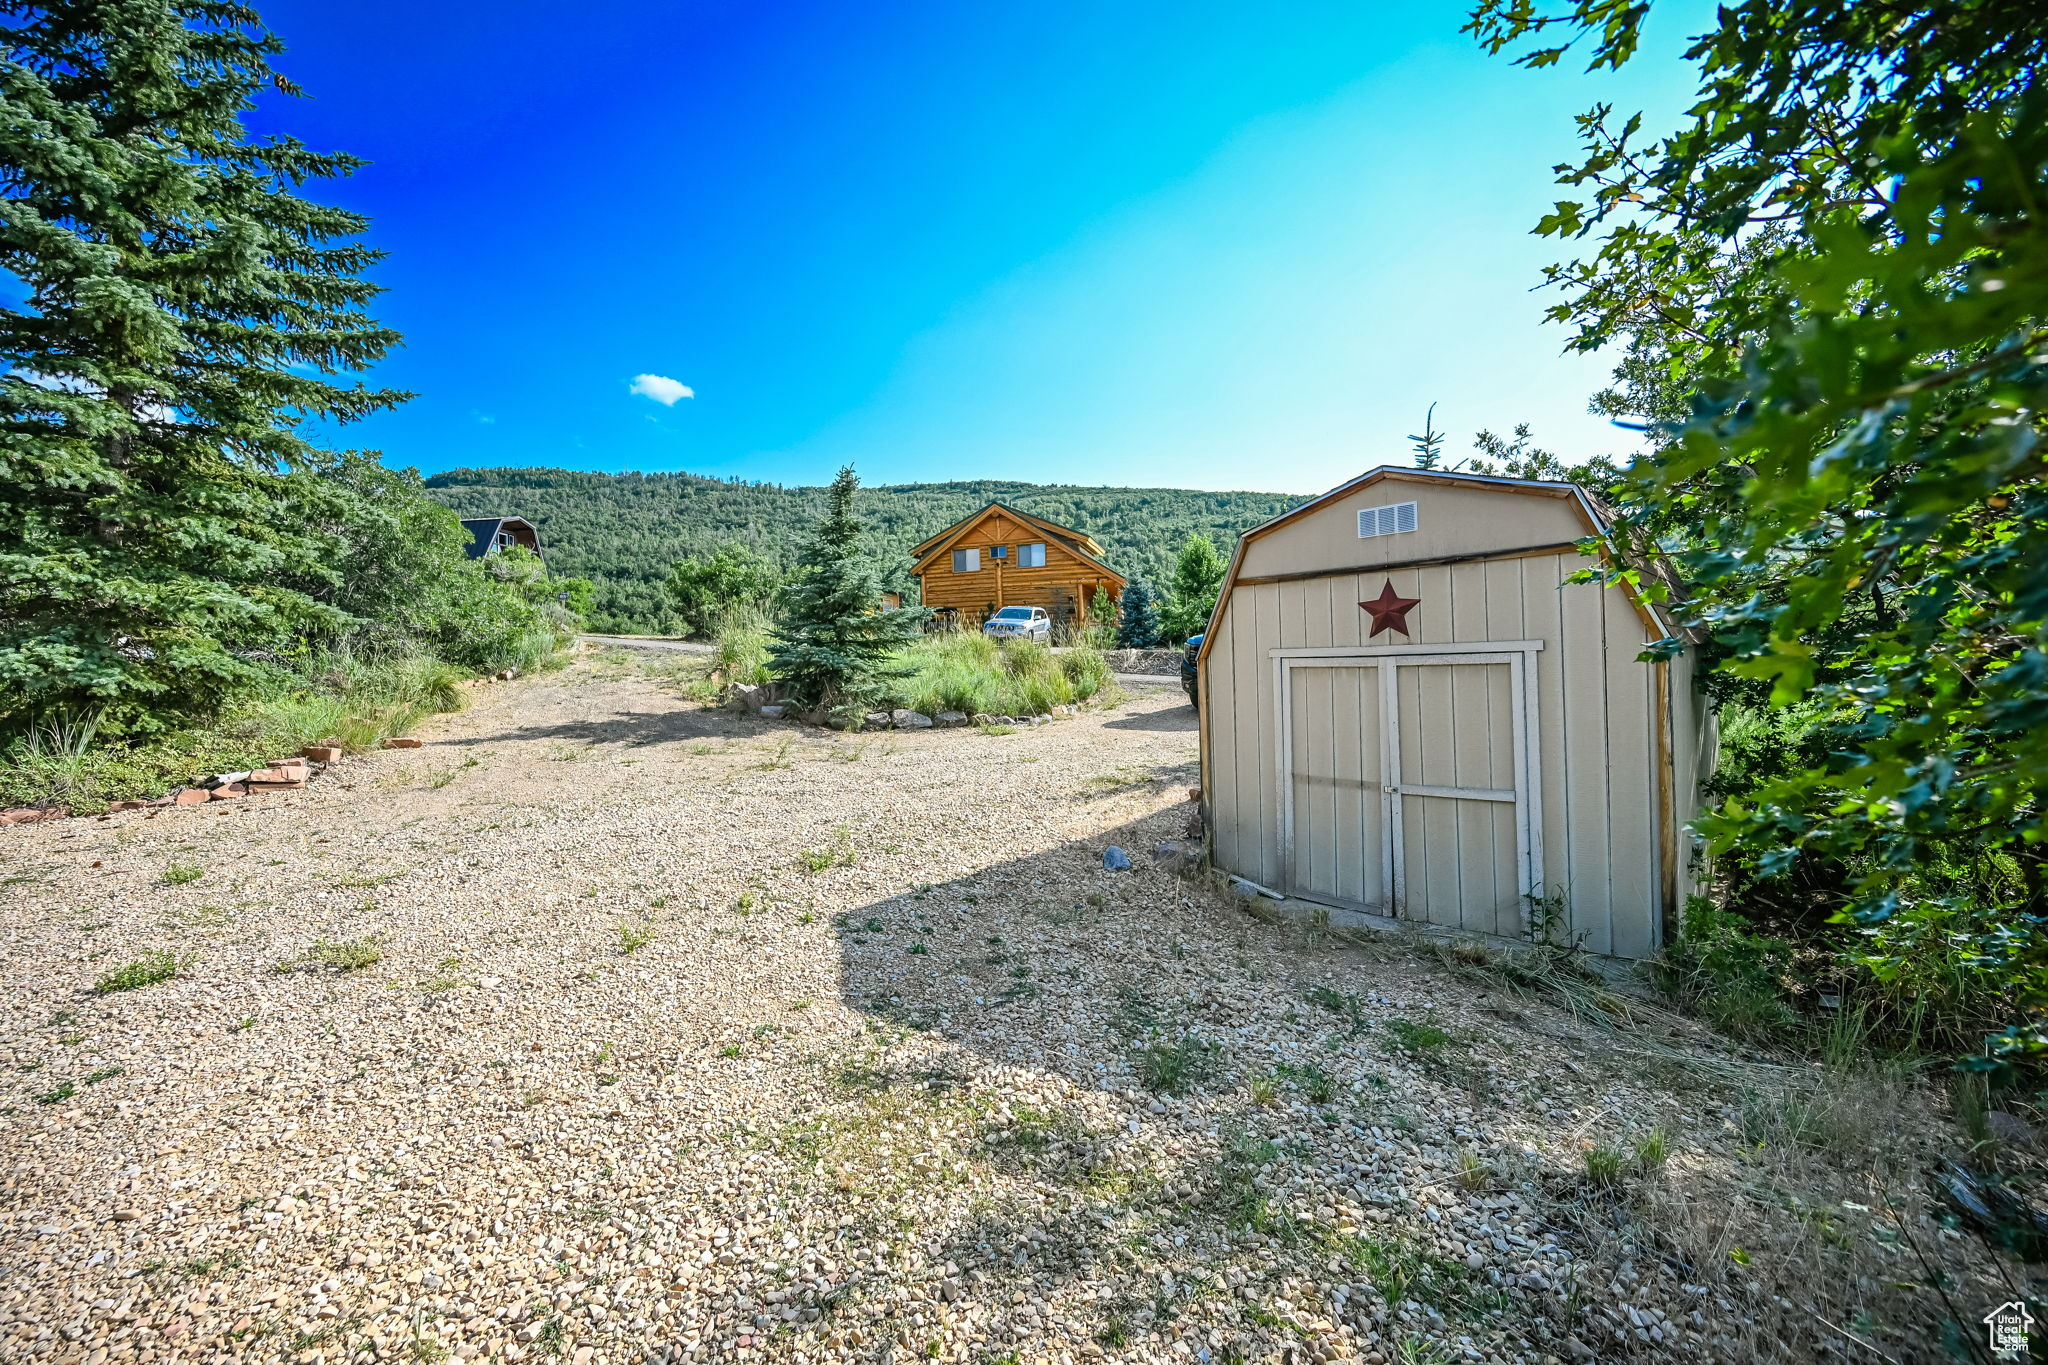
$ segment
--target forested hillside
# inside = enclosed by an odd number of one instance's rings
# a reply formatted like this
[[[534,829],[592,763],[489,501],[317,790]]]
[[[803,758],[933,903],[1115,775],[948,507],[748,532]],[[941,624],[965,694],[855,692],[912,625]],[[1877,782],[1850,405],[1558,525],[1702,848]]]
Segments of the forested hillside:
[[[429,493],[465,516],[517,514],[539,524],[550,565],[558,573],[590,579],[597,586],[591,628],[601,631],[672,634],[682,627],[661,586],[676,559],[736,541],[785,566],[817,515],[825,489],[723,481],[683,473],[609,474],[551,469],[456,469],[427,479]],[[910,588],[908,547],[995,499],[1084,531],[1103,544],[1118,571],[1158,584],[1168,577],[1173,555],[1192,529],[1208,533],[1226,549],[1240,531],[1305,500],[1290,494],[1075,486],[985,481],[882,486],[859,491],[860,511],[889,560],[885,572],[891,584]]]

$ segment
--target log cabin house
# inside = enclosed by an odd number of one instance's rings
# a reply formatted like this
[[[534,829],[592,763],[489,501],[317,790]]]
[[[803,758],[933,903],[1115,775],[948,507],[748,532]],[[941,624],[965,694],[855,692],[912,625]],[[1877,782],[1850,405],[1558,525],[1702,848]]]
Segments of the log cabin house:
[[[1103,562],[1104,549],[1088,535],[994,502],[912,548],[913,574],[919,579],[922,605],[941,610],[952,609],[961,621],[973,621],[1007,605],[1044,607],[1056,623],[1083,626],[1098,593],[1119,601],[1128,580]]]

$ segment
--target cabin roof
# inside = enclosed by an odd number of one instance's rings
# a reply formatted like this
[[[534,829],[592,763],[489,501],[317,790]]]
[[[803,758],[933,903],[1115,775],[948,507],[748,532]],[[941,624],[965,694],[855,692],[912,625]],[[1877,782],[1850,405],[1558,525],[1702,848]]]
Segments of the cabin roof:
[[[1087,534],[1010,506],[999,501],[993,501],[984,507],[912,547],[910,554],[914,560],[924,557],[928,551],[957,536],[994,512],[1000,511],[1038,528],[1098,558],[1104,553],[1103,547]]]
[[[531,535],[535,546],[539,545],[538,529],[530,520],[517,516],[501,516],[497,517],[461,518],[461,525],[470,532],[472,539],[466,550],[467,557],[480,558],[488,553],[500,529],[505,526],[512,525],[525,528]]]
[[[1083,533],[1009,506],[995,500],[980,510],[957,522],[912,548],[913,575],[921,577],[931,563],[952,544],[989,516],[1000,512],[1039,530],[1122,587],[1129,581],[1103,561],[1104,548],[1091,537]]]

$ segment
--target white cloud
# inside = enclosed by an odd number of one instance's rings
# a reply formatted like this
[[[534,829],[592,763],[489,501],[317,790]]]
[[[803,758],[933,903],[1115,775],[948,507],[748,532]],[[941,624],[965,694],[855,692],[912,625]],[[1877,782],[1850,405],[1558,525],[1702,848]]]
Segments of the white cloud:
[[[690,387],[668,377],[651,374],[640,374],[632,380],[630,387],[631,392],[651,399],[666,406],[673,406],[678,400],[695,397]]]

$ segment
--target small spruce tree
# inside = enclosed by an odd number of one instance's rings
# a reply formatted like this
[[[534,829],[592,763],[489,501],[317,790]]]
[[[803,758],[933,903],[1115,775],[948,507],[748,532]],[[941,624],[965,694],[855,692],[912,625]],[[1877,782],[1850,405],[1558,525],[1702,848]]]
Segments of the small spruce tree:
[[[1434,470],[1440,466],[1443,458],[1442,446],[1445,434],[1433,427],[1433,415],[1436,404],[1432,403],[1426,413],[1425,428],[1422,434],[1412,434],[1407,438],[1414,444],[1414,467],[1420,470]]]
[[[855,514],[856,475],[851,464],[842,468],[828,492],[827,508],[811,539],[798,556],[795,577],[783,591],[781,612],[771,642],[769,672],[792,702],[812,710],[844,713],[881,700],[892,681],[906,671],[889,667],[889,656],[917,638],[929,611],[922,607],[880,610],[882,586],[879,568],[864,546],[864,526]]]
[[[1141,581],[1132,581],[1126,589],[1121,604],[1121,615],[1116,640],[1118,647],[1126,649],[1143,649],[1157,647],[1160,637],[1160,622],[1149,588]]]

